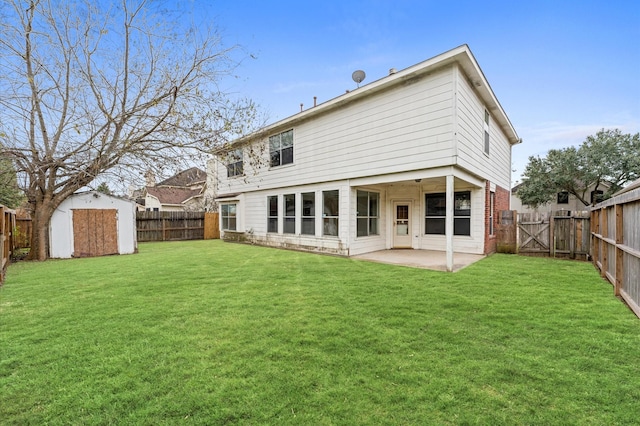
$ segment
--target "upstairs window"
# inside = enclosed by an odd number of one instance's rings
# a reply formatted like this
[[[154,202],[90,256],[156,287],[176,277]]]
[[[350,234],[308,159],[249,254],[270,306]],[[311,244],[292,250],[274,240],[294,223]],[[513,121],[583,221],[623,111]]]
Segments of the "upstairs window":
[[[243,153],[242,149],[231,150],[227,155],[227,162],[226,166],[227,170],[227,177],[239,176],[243,175]]]
[[[489,129],[490,119],[490,115],[488,110],[485,110],[484,131],[484,150],[485,154],[489,155],[490,151],[490,138]]]
[[[445,235],[446,205],[446,193],[425,194],[426,213],[425,222],[425,234],[438,235]],[[454,235],[470,236],[471,196],[470,191],[454,192]]]
[[[293,163],[293,130],[290,130],[270,137],[269,140],[270,164],[271,167],[277,167],[279,166]]]
[[[604,199],[604,192],[601,190],[593,190],[595,191],[591,191],[591,204],[594,205],[603,201]]]
[[[557,204],[568,204],[569,202],[569,192],[565,191],[563,191],[557,193]]]

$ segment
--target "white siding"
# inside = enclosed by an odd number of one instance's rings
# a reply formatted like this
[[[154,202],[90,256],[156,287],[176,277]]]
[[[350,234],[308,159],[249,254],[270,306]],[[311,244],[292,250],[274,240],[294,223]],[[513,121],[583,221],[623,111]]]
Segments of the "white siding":
[[[245,178],[226,178],[226,167],[218,167],[219,193],[282,187],[295,183],[302,184],[424,169],[452,164],[455,159],[453,148],[453,67],[448,67],[429,76],[393,88],[347,105],[294,127],[294,164],[269,169],[265,164],[257,171],[253,170],[245,154]],[[265,147],[262,162],[267,163],[268,149],[264,140],[256,143]]]
[[[314,251],[348,255],[349,227],[348,219],[351,199],[349,186],[347,180],[325,184],[298,186],[253,192],[245,194],[237,199],[239,224],[237,231],[246,233],[249,240],[264,245],[287,248],[301,248]],[[339,229],[337,237],[322,235],[322,191],[339,190]],[[315,192],[316,196],[315,210],[316,226],[316,235],[301,235],[301,193]],[[284,194],[296,194],[296,234],[285,234],[281,232],[283,228],[283,215],[284,209],[283,198]],[[267,200],[268,196],[278,196],[279,222],[279,233],[267,233]]]
[[[485,106],[460,70],[457,74],[456,92],[457,116],[457,134],[458,164],[474,174],[490,181],[505,189],[510,188],[511,160],[511,146],[492,113],[489,126],[490,136],[490,151],[488,156],[484,151],[484,122]]]
[[[146,194],[145,199],[145,210],[150,210],[152,211],[155,207],[159,210],[163,210],[162,205],[158,199],[158,198],[149,194]]]

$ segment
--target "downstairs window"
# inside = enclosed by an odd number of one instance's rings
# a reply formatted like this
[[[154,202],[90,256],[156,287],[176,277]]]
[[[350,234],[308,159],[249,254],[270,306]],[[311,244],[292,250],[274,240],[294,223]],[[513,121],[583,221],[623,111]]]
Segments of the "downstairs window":
[[[446,205],[446,193],[435,193],[433,194],[425,194],[425,234],[432,235],[445,235]],[[454,192],[454,235],[466,236],[470,236],[471,196],[469,191]]]
[[[235,231],[237,226],[236,220],[237,220],[236,204],[221,204],[221,218],[222,230]]]

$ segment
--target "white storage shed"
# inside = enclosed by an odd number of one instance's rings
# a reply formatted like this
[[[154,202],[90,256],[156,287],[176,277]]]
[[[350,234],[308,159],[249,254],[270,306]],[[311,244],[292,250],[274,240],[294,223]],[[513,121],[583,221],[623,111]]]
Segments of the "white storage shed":
[[[52,216],[49,230],[50,246],[50,257],[55,258],[88,257],[117,254],[129,254],[137,252],[136,219],[136,204],[132,201],[94,191],[88,191],[74,194],[60,204]]]

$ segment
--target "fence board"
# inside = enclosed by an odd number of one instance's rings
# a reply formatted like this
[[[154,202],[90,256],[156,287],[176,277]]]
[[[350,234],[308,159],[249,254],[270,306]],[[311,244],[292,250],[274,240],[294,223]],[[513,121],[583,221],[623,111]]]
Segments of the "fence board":
[[[205,218],[205,212],[187,212],[147,211],[142,212],[138,212],[136,217],[137,237],[139,242],[160,241],[195,240],[204,238]]]
[[[0,204],[0,248],[2,251],[0,258],[0,286],[4,281],[6,270],[9,265],[14,248],[13,232],[15,228],[15,211]]]
[[[31,242],[31,236],[33,231],[32,226],[32,219],[28,218],[16,218],[16,227],[14,239],[15,247],[17,249],[26,248],[30,248]]]
[[[220,239],[219,220],[219,213],[215,212],[209,212],[205,213],[204,220],[204,239]]]
[[[621,296],[635,314],[640,317],[640,266],[640,228],[638,224],[640,220],[640,188],[638,188],[618,195],[595,206],[591,212],[592,223],[591,236],[593,249],[592,254],[594,266],[600,271],[601,275],[614,285],[614,294]]]

